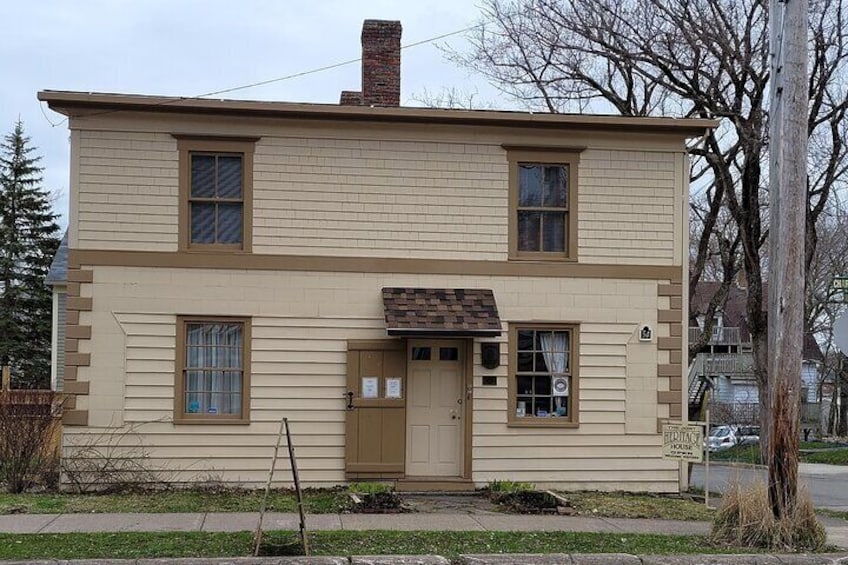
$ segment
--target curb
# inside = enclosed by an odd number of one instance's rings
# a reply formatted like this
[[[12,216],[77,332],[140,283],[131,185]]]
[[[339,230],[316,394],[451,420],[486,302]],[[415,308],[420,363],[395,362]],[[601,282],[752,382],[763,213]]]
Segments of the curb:
[[[562,554],[477,554],[461,555],[456,562],[462,565],[848,565],[848,553],[819,554],[736,554],[650,555],[636,555],[616,553],[600,554]],[[195,558],[167,558],[126,560],[111,559],[67,560],[0,561],[1,565],[451,565],[451,560],[435,555],[381,555],[376,556],[326,557],[309,557],[303,556],[281,557]]]

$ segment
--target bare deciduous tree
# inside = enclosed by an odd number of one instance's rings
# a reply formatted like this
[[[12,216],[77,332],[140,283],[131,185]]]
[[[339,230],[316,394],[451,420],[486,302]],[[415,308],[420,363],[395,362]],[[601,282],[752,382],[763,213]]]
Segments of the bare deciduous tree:
[[[763,286],[768,266],[764,245],[768,237],[767,174],[764,167],[767,139],[769,63],[768,56],[768,13],[766,0],[486,0],[480,26],[470,33],[473,47],[470,53],[452,53],[453,60],[482,74],[503,91],[530,107],[556,112],[588,110],[634,116],[661,115],[718,118],[723,122],[689,150],[696,159],[692,178],[709,187],[691,212],[699,221],[690,274],[690,294],[708,270],[711,259],[739,249],[739,262],[720,260],[720,281],[731,280],[740,262],[748,285],[746,312],[753,345],[754,370],[761,392],[759,396],[761,422],[771,421],[767,394],[767,319]],[[808,135],[814,151],[810,158],[805,260],[808,268],[816,255],[819,220],[848,165],[845,142],[848,99],[848,30],[845,0],[819,0],[811,6],[809,22],[810,60]],[[732,220],[732,236],[719,225],[723,208]]]

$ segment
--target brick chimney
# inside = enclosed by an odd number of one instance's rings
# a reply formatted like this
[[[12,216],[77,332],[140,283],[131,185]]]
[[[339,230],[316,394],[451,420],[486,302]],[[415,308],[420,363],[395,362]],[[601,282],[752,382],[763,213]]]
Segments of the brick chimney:
[[[361,37],[362,53],[362,92],[350,91],[342,91],[339,104],[348,105],[383,106],[400,106],[400,65],[402,25],[400,21],[378,20],[364,20]]]

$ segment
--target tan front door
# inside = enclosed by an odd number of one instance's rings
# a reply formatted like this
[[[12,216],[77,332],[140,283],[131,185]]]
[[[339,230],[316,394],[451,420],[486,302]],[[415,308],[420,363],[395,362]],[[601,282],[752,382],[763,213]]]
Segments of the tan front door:
[[[464,343],[459,341],[410,340],[407,355],[407,376],[409,393],[407,402],[406,475],[419,477],[444,476],[460,477],[462,467],[463,427],[463,369]]]

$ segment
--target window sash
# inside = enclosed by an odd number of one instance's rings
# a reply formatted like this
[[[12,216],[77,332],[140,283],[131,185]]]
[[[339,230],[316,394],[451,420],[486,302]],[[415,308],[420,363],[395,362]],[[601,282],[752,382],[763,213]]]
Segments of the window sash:
[[[577,393],[576,366],[575,354],[577,347],[575,340],[577,330],[573,326],[543,325],[517,325],[511,328],[511,345],[509,421],[514,423],[576,426]],[[554,389],[554,378],[565,377],[568,381],[568,395],[556,395]],[[565,358],[551,359],[552,355],[563,354]],[[545,333],[551,336],[544,339]]]
[[[187,419],[220,418],[242,418],[247,384],[246,367],[247,363],[246,352],[248,337],[246,322],[242,320],[224,319],[181,319],[181,349],[179,375],[181,392],[179,402],[178,417]]]
[[[188,169],[189,173],[188,184],[188,236],[190,245],[210,245],[234,247],[239,247],[243,245],[245,226],[244,208],[246,187],[245,182],[245,153],[224,152],[188,151]],[[220,159],[238,157],[240,161],[239,197],[225,196],[219,196],[219,177],[221,173]],[[214,157],[214,169],[211,180],[213,196],[208,195],[206,190],[203,195],[194,195],[194,157]],[[238,226],[229,226],[227,231],[232,232],[234,227],[235,241],[226,241],[223,235],[224,227],[220,212],[221,205],[234,207],[238,205]],[[208,231],[210,225],[196,225],[195,204],[204,204],[212,206],[212,219],[207,221],[211,223],[211,231],[212,241],[201,241],[200,237],[204,231]],[[196,231],[200,232],[196,240]]]
[[[569,205],[571,197],[570,181],[572,164],[568,163],[534,162],[518,162],[518,181],[515,207],[517,248],[518,253],[567,254],[569,245]],[[529,167],[555,167],[564,169],[560,175],[564,183],[562,188],[564,204],[560,206],[546,205],[547,192],[543,180],[538,188],[539,205],[522,204],[523,201],[532,200],[536,198],[524,197],[526,188],[522,181],[525,176],[521,174],[522,168]],[[553,214],[562,218],[558,222],[553,219]],[[548,226],[549,221],[555,222]],[[560,230],[562,235],[556,235]]]

